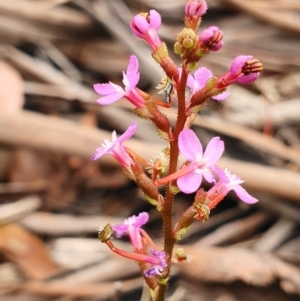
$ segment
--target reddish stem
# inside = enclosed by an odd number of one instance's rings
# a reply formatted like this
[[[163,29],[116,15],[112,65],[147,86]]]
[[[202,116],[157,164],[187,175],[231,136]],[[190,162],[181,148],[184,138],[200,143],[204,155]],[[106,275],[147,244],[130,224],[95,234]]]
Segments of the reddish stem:
[[[176,124],[173,135],[173,139],[170,143],[170,155],[169,170],[169,174],[172,174],[176,172],[177,168],[179,152],[178,145],[178,137],[184,126],[186,119],[186,113],[185,115],[186,107],[185,92],[188,73],[186,72],[186,68],[184,63],[183,63],[181,76],[179,84],[177,87],[178,107],[178,115]],[[173,209],[174,195],[168,187],[167,189],[165,199],[165,203],[162,210],[163,223],[164,237],[164,250],[166,253],[166,257],[168,265],[168,269],[166,277],[167,279],[170,273],[171,259],[173,250],[176,240],[173,234]],[[158,292],[157,291],[156,301],[161,301],[165,300],[165,297],[167,288],[167,284],[159,283]]]

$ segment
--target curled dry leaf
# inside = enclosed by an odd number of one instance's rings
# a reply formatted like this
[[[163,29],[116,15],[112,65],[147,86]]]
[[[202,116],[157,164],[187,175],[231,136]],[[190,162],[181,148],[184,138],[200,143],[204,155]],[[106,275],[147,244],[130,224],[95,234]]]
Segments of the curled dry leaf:
[[[47,249],[42,240],[35,235],[29,232],[18,225],[13,223],[0,226],[0,254],[10,261],[15,263],[23,272],[28,278],[35,279],[44,279],[61,272],[61,269],[58,264],[53,261],[49,254]]]

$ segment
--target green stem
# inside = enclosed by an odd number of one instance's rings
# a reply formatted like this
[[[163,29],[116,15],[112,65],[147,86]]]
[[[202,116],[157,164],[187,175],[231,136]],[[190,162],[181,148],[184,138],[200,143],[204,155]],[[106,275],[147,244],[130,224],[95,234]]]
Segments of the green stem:
[[[162,212],[163,221],[164,239],[164,251],[166,252],[166,256],[168,265],[168,270],[164,280],[159,283],[156,301],[164,301],[166,292],[167,291],[168,281],[171,269],[171,261],[173,250],[176,240],[173,234],[173,215],[174,195],[168,187],[167,188],[164,206]],[[185,89],[186,89],[187,74],[185,66],[183,66],[181,76],[180,83],[177,89],[178,103],[178,116],[173,135],[174,139],[170,143],[170,155],[169,170],[169,174],[176,172],[178,163],[179,150],[178,145],[178,137],[184,126],[186,119]]]

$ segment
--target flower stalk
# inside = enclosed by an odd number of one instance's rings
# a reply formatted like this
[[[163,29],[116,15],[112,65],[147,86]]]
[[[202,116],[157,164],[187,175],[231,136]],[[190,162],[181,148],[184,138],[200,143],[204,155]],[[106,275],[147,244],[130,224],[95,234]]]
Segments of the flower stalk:
[[[213,137],[204,150],[201,142],[194,131],[190,129],[196,116],[210,98],[216,101],[224,101],[230,96],[226,88],[234,83],[251,84],[258,78],[262,69],[262,62],[250,55],[242,55],[235,57],[227,73],[218,77],[213,75],[212,71],[202,66],[198,68],[198,64],[202,57],[218,50],[223,46],[223,33],[217,26],[212,26],[198,33],[198,28],[207,9],[206,0],[189,0],[186,5],[184,19],[185,27],[178,35],[173,49],[181,59],[181,65],[177,66],[169,55],[166,44],[159,38],[158,31],[161,25],[161,16],[154,10],[136,15],[129,24],[133,34],[142,39],[149,45],[152,57],[161,67],[165,73],[165,77],[159,81],[159,87],[166,96],[165,102],[141,90],[137,86],[140,78],[138,57],[130,55],[127,68],[123,75],[123,86],[111,82],[95,84],[94,89],[101,97],[97,100],[100,105],[107,105],[124,98],[132,104],[136,115],[153,123],[159,134],[169,145],[150,162],[123,144],[135,134],[137,123],[133,122],[119,138],[114,130],[111,141],[105,139],[91,159],[96,160],[107,154],[112,155],[120,164],[128,177],[136,183],[143,192],[146,198],[161,214],[163,225],[163,247],[157,246],[143,227],[149,220],[149,215],[145,212],[127,218],[123,223],[99,229],[98,238],[116,254],[138,262],[142,274],[152,293],[153,301],[164,301],[171,275],[171,266],[173,261],[182,262],[190,257],[181,250],[174,253],[174,246],[189,230],[193,223],[199,221],[205,222],[214,208],[232,190],[240,200],[248,204],[253,204],[259,201],[240,186],[243,182],[240,177],[220,168],[217,164],[225,149],[225,143],[218,137]],[[175,197],[178,192],[189,194],[195,193],[193,203],[184,211],[179,219],[174,222],[173,215]],[[129,237],[133,248],[133,253],[116,247],[111,240],[113,233],[119,238],[125,235]],[[167,113],[162,113],[158,107],[170,108],[177,104],[177,118],[173,127]],[[212,185],[207,192],[201,186],[204,180]],[[162,185],[166,186],[165,195],[161,194],[157,188]]]

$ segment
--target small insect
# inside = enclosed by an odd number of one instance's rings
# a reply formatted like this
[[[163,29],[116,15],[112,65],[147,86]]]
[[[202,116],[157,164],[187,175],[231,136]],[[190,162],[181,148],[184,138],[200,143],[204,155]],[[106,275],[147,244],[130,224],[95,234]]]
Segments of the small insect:
[[[173,86],[172,84],[168,82],[166,87],[165,90],[166,99],[169,104],[171,101],[171,95],[173,91]]]

